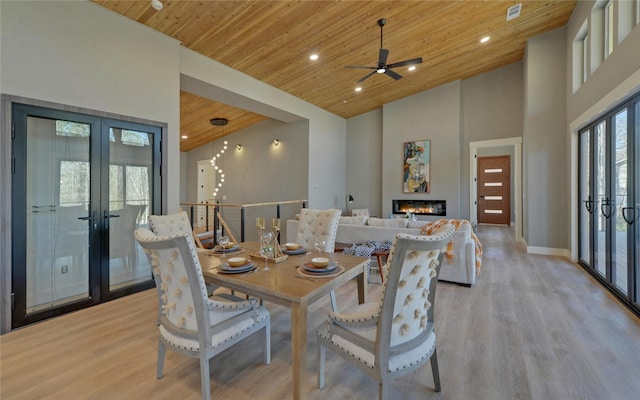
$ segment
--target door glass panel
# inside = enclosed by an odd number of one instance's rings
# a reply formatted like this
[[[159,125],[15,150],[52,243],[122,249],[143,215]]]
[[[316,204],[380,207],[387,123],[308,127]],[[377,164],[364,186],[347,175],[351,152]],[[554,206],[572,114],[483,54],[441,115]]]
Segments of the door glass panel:
[[[607,221],[604,213],[608,212],[606,189],[606,122],[602,121],[594,127],[594,134],[595,142],[594,146],[595,166],[594,170],[595,188],[595,196],[594,211],[595,225],[594,248],[595,252],[594,261],[594,268],[601,276],[606,276],[606,245],[605,234]]]
[[[89,226],[87,221],[77,219],[88,215],[90,186],[89,171],[89,156],[90,124],[34,117],[30,116],[27,120],[27,175],[26,202],[27,206],[26,225],[26,306],[27,314],[59,306],[70,302],[89,298],[89,272],[88,260]]]
[[[590,252],[591,248],[590,243],[591,216],[594,209],[593,197],[590,191],[590,178],[591,174],[590,161],[590,131],[588,130],[580,134],[579,139],[579,172],[580,176],[579,181],[580,194],[579,215],[579,238],[580,242],[579,249],[579,257],[581,261],[591,266]]]
[[[153,188],[151,182],[153,159],[152,135],[148,133],[115,128],[110,128],[109,199],[109,289],[113,290],[151,280],[151,271],[146,257],[134,238],[133,231],[140,226],[147,226],[147,220]]]
[[[627,293],[628,245],[627,235],[628,233],[628,225],[622,215],[622,209],[628,205],[627,170],[628,163],[627,130],[627,121],[628,115],[626,109],[614,115],[613,119],[614,155],[613,175],[612,184],[612,191],[615,195],[615,212],[612,217],[614,218],[612,225],[614,229],[612,237],[612,255],[614,275],[614,283],[623,293]]]

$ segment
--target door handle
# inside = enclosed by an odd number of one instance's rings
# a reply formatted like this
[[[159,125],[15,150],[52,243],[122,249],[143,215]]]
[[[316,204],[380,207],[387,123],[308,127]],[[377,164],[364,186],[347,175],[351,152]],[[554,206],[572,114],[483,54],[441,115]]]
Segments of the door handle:
[[[621,210],[622,215],[624,220],[630,225],[635,221],[635,211],[634,207],[622,207]],[[631,211],[632,213],[632,217],[630,218],[627,217],[627,211]]]
[[[82,217],[78,217],[79,220],[88,221],[92,221],[94,229],[97,229],[97,223],[95,222],[97,218],[95,216],[95,212],[92,212],[94,213],[90,216]]]
[[[608,219],[611,216],[612,212],[611,207],[614,206],[610,199],[606,198],[607,199],[602,200],[601,205],[601,212],[604,217]],[[607,207],[608,211],[606,213],[604,207]]]
[[[106,210],[104,212],[104,217],[105,219],[112,218],[117,218],[121,216],[117,214],[110,214],[110,212]]]
[[[584,201],[586,209],[590,214],[592,214],[594,210],[593,207],[594,203],[592,199],[591,201],[591,196],[589,196],[588,200],[586,200]]]

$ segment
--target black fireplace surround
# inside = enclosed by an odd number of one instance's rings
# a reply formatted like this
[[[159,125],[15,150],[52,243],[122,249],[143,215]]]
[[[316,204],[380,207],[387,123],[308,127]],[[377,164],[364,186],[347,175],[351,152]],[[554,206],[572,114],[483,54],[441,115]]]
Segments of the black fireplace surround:
[[[416,215],[446,216],[446,200],[392,200],[393,214],[405,214],[409,212]]]

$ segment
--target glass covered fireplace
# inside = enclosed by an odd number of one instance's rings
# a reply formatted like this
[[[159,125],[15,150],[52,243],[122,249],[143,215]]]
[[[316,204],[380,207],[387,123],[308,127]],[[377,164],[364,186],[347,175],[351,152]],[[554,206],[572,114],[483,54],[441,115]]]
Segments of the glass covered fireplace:
[[[446,216],[446,200],[392,200],[393,214],[405,214],[409,212],[416,215],[423,215]]]

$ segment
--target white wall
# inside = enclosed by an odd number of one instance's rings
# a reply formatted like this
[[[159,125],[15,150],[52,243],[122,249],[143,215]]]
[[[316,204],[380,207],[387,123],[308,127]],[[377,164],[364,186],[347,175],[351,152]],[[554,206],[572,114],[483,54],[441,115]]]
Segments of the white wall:
[[[286,122],[308,121],[308,130],[309,146],[305,153],[308,157],[308,183],[307,190],[310,208],[341,208],[345,192],[346,120],[226,66],[185,48],[181,48],[181,88],[186,91],[265,115],[273,119]]]
[[[43,2],[6,2],[2,1],[2,73],[1,79],[3,93],[165,123],[169,126],[164,149],[176,148],[178,144],[179,108],[179,42],[88,2],[47,1]],[[165,177],[169,186],[178,184],[178,158],[170,157],[165,160]],[[175,208],[178,202],[178,192],[168,192],[164,207]]]
[[[382,188],[381,184],[382,164],[382,110],[378,109],[349,119],[346,124],[348,133],[347,142],[346,169],[346,195],[351,194],[354,198],[354,203],[350,205],[349,209],[360,208],[368,208],[372,216],[385,216],[382,211]],[[346,203],[342,207],[346,213]]]

